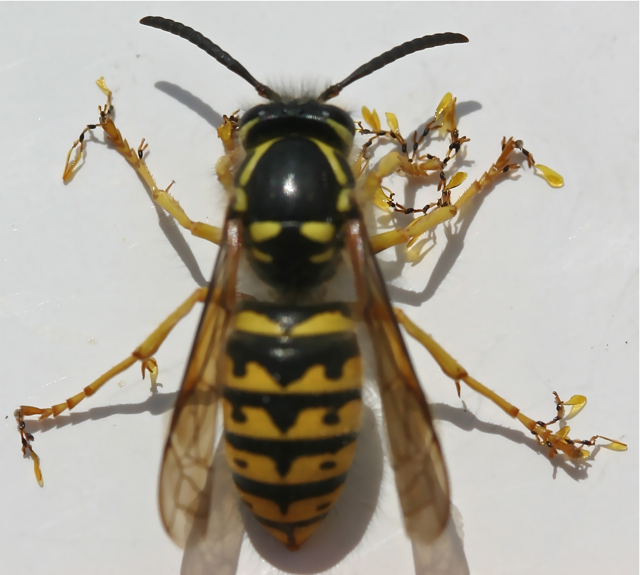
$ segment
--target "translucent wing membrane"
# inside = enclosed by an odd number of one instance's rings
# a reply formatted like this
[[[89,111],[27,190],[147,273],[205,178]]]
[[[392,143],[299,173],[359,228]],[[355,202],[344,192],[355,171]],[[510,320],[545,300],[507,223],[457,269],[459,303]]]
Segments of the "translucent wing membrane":
[[[211,499],[206,526],[203,530],[192,530],[192,534],[198,537],[197,545],[188,545],[195,537],[190,538],[187,544],[180,572],[190,575],[236,575],[241,547],[245,531],[240,509],[240,503],[225,456],[224,442],[219,442],[216,448],[213,463],[213,469],[209,476]]]
[[[182,547],[186,545],[195,522],[207,522],[210,503],[207,482],[212,462],[216,427],[217,404],[219,396],[218,365],[221,345],[223,341],[235,296],[236,273],[239,253],[239,231],[236,223],[231,219],[227,225],[214,271],[207,298],[176,405],[164,454],[160,476],[159,496],[161,516],[166,530],[175,542]]]
[[[370,332],[377,363],[378,380],[397,487],[407,532],[412,540],[421,543],[429,543],[438,537],[446,525],[449,514],[449,494],[447,474],[438,440],[435,434],[428,406],[413,369],[386,293],[386,289],[361,220],[353,220],[349,225],[349,247],[358,289],[363,307],[364,318]]]

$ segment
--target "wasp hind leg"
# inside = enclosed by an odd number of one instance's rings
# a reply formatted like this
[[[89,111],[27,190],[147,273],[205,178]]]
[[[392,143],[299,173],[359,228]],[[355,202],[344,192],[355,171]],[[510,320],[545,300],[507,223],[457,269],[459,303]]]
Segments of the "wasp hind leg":
[[[143,379],[149,371],[151,382],[151,391],[155,392],[157,386],[158,364],[153,356],[174,327],[184,317],[188,314],[196,303],[205,301],[208,293],[208,288],[198,288],[155,329],[134,351],[131,355],[104,373],[80,392],[65,401],[47,408],[41,408],[23,405],[14,412],[21,438],[23,455],[32,455],[34,463],[34,469],[37,481],[42,485],[42,476],[39,464],[39,458],[33,450],[31,443],[35,438],[25,430],[25,417],[39,415],[39,421],[52,415],[56,417],[67,409],[71,410],[79,404],[83,399],[96,393],[105,383],[137,362],[141,361],[141,368]]]
[[[558,394],[554,392],[557,414],[550,422],[536,421],[521,413],[519,409],[491,390],[470,376],[462,366],[428,334],[413,323],[401,310],[394,308],[395,317],[411,336],[422,344],[435,360],[446,375],[455,381],[459,396],[461,380],[472,389],[490,400],[512,417],[518,419],[536,438],[539,444],[549,447],[549,458],[561,452],[573,459],[580,459],[590,456],[589,451],[583,448],[590,446],[594,446],[599,438],[610,443],[603,446],[616,451],[624,451],[628,447],[623,442],[596,435],[587,440],[572,440],[568,435],[570,429],[567,425],[555,433],[547,427],[563,419],[573,417],[586,405],[586,397],[577,394],[567,401],[562,401]],[[565,406],[570,406],[570,413],[565,415]]]
[[[219,245],[222,237],[222,232],[221,228],[204,223],[191,220],[177,201],[169,193],[172,183],[165,189],[159,189],[144,160],[148,145],[143,138],[137,149],[131,148],[127,141],[116,127],[113,118],[112,92],[106,85],[103,77],[95,82],[107,97],[107,102],[104,107],[99,107],[99,123],[87,125],[69,151],[67,157],[63,174],[63,182],[70,182],[79,169],[79,162],[83,158],[85,149],[85,134],[99,127],[103,129],[107,139],[124,158],[144,181],[151,192],[154,200],[177,221],[179,225],[189,231],[195,236]]]

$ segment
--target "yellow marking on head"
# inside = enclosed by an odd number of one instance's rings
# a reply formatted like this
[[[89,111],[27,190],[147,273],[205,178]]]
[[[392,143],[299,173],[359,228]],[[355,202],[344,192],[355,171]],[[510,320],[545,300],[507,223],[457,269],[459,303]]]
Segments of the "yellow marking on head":
[[[235,376],[233,372],[233,362],[229,357],[225,358],[225,383],[232,388],[247,391],[269,393],[313,393],[346,390],[360,388],[362,384],[362,360],[359,356],[351,358],[344,362],[341,377],[337,379],[327,379],[324,365],[314,365],[308,368],[301,378],[289,384],[285,387],[279,384],[273,377],[266,368],[254,361],[249,361],[246,365],[246,372],[244,376]]]
[[[242,188],[247,184],[251,177],[256,165],[261,158],[275,142],[279,141],[282,138],[275,138],[256,147],[252,154],[245,165],[240,175],[239,184]]]
[[[324,263],[330,260],[334,256],[335,252],[334,248],[329,248],[329,249],[319,254],[309,257],[309,262],[316,264]]]
[[[269,439],[317,439],[355,432],[359,429],[362,409],[362,399],[353,399],[336,412],[338,422],[334,424],[327,424],[323,421],[328,412],[326,407],[301,409],[295,422],[285,434],[277,427],[265,409],[261,407],[253,407],[244,405],[240,408],[247,419],[243,422],[237,422],[232,417],[233,406],[228,400],[223,399],[224,428],[230,432],[250,437]]]
[[[307,336],[311,336],[350,331],[354,331],[354,321],[347,317],[338,311],[328,311],[330,312],[319,313],[300,323],[292,327],[289,333],[292,337]]]
[[[247,478],[267,483],[279,485],[289,485],[320,481],[341,475],[347,472],[351,466],[357,442],[353,441],[335,453],[328,453],[298,457],[293,460],[287,473],[283,478],[277,470],[275,460],[268,455],[258,454],[248,451],[237,449],[228,442],[225,442],[225,452],[231,470]],[[329,468],[328,463],[335,464]]]
[[[333,239],[335,235],[335,226],[329,222],[312,221],[302,223],[299,229],[300,234],[313,241],[319,243],[327,243]]]
[[[256,496],[243,491],[237,488],[242,500],[251,504],[250,510],[255,514],[270,521],[284,522],[294,522],[307,520],[327,512],[338,498],[344,487],[344,483],[328,494],[316,497],[312,497],[290,503],[287,514],[283,516],[279,506],[272,500]],[[321,510],[316,509],[320,506],[322,506]],[[327,502],[331,505],[326,507]]]
[[[258,118],[254,118],[254,119],[248,122],[242,126],[239,130],[239,136],[242,142],[246,138],[247,134],[250,130],[260,119]]]
[[[352,190],[349,188],[343,188],[340,192],[338,196],[338,201],[337,199],[336,207],[339,212],[344,212],[348,211],[351,207],[351,194]]]
[[[251,248],[251,253],[254,258],[259,261],[263,263],[272,263],[273,259],[274,258],[270,255],[255,248]]]
[[[248,206],[248,202],[246,193],[243,189],[238,187],[234,189],[235,198],[234,209],[237,211],[242,212],[246,211]]]
[[[278,236],[282,230],[282,223],[275,221],[262,221],[250,224],[249,231],[252,240],[257,243],[263,242]]]
[[[352,146],[354,137],[351,131],[343,125],[330,118],[326,120],[326,124],[328,124],[346,145],[347,149]]]
[[[285,331],[279,323],[273,321],[266,315],[249,310],[245,310],[236,315],[236,320],[235,329],[242,332],[279,337],[285,335]]]
[[[309,138],[310,141],[314,142],[325,156],[330,165],[335,176],[340,186],[345,186],[348,182],[348,177],[336,156],[336,150],[330,146],[314,138]]]

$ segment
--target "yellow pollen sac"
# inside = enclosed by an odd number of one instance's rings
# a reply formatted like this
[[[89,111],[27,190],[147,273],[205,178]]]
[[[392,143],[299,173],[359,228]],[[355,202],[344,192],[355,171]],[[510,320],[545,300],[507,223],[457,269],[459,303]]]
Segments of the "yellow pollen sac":
[[[375,109],[371,112],[366,106],[362,106],[362,116],[365,122],[369,125],[373,132],[381,132],[381,127],[378,115]]]
[[[450,190],[455,188],[461,185],[465,181],[467,177],[467,173],[461,172],[456,172],[451,178],[446,186],[445,185],[445,190]]]
[[[396,115],[392,113],[386,112],[385,114],[389,128],[393,132],[399,133],[399,126],[398,122],[397,117]]]
[[[335,249],[331,248],[319,254],[310,257],[309,260],[312,263],[318,264],[326,262],[332,258],[334,254],[334,250]]]
[[[333,224],[325,222],[305,222],[300,227],[300,234],[309,239],[315,242],[322,243],[327,243],[332,240],[335,234],[335,227]]]
[[[450,104],[453,98],[452,94],[448,91],[443,97],[436,109],[435,116],[436,121],[438,118]]]
[[[538,169],[542,176],[547,182],[551,186],[555,188],[562,187],[564,184],[564,180],[562,176],[550,168],[546,166],[540,164],[536,164],[534,168]]]
[[[250,235],[253,241],[257,243],[263,242],[273,238],[279,235],[282,229],[282,225],[280,222],[272,221],[265,221],[261,222],[257,222],[250,224],[249,229]]]
[[[273,259],[272,256],[259,250],[255,248],[251,248],[251,252],[254,258],[259,261],[265,263],[272,263]]]

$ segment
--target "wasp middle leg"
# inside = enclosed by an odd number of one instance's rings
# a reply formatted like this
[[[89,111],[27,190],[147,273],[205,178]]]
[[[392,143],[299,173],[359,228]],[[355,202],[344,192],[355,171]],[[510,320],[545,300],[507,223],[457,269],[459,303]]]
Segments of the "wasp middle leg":
[[[141,361],[141,368],[143,379],[147,371],[150,375],[152,391],[155,391],[158,372],[157,362],[153,356],[178,322],[188,314],[196,303],[205,301],[208,293],[208,288],[198,288],[179,306],[125,359],[104,373],[81,391],[63,402],[59,403],[47,408],[41,408],[23,405],[14,413],[21,436],[23,454],[31,454],[34,460],[34,468],[37,480],[42,485],[42,477],[39,465],[39,458],[33,450],[31,444],[33,436],[25,431],[24,417],[39,415],[39,421],[52,415],[56,417],[67,409],[71,410],[87,397],[95,394],[105,383],[137,362]]]

